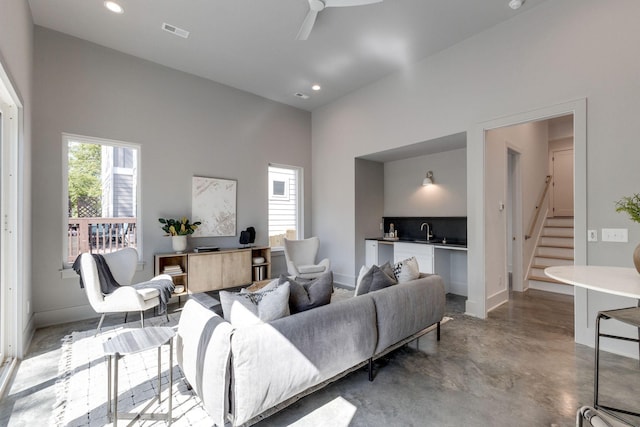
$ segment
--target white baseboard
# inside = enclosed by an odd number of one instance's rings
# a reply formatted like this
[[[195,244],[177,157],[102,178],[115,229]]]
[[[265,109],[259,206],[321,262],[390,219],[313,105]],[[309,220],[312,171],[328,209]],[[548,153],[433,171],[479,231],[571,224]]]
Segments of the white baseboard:
[[[37,328],[71,322],[100,317],[92,308],[89,304],[84,306],[79,306],[43,312],[36,312],[34,315],[34,326]]]
[[[494,294],[487,299],[487,312],[488,312],[496,308],[505,303],[509,301],[509,292],[507,288]]]
[[[451,282],[450,284],[449,282],[448,292],[456,295],[465,296],[465,298],[468,294],[468,285],[467,283],[459,282]]]
[[[21,352],[21,357],[27,354],[35,332],[35,326],[34,321],[35,315],[32,315],[29,320],[27,325],[23,332],[23,339]]]
[[[348,288],[355,288],[355,284],[356,278],[355,276],[338,273],[334,272],[333,274],[333,278],[334,282]]]
[[[487,317],[481,312],[481,310],[479,304],[472,300],[468,299],[466,300],[465,309],[465,314],[471,316],[483,319]]]

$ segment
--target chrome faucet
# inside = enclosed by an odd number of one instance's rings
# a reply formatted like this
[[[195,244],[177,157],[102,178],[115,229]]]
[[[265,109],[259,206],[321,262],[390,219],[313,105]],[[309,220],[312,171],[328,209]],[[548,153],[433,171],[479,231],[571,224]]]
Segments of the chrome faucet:
[[[425,222],[421,224],[421,230],[425,230],[424,229],[426,225],[427,230],[426,233],[426,240],[430,240],[433,236],[430,225],[426,222]]]

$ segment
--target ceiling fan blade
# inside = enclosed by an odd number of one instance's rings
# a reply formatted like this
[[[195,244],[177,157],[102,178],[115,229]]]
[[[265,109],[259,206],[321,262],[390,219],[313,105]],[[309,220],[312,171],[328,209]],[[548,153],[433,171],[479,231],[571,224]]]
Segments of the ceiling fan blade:
[[[383,0],[324,0],[325,7],[341,7],[360,6],[383,2]]]
[[[307,40],[312,30],[316,20],[319,11],[317,11],[310,9],[304,20],[296,37],[297,40]]]

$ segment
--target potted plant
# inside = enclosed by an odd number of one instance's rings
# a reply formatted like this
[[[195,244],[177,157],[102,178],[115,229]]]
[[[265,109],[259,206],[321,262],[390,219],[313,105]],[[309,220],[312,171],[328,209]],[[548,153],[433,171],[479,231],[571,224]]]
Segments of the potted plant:
[[[181,219],[172,219],[158,218],[159,222],[163,225],[162,230],[172,237],[172,245],[174,252],[181,253],[185,251],[187,247],[187,236],[193,234],[200,224],[202,222],[198,221],[190,224],[190,220],[186,217],[182,217]]]
[[[616,202],[616,212],[624,212],[628,214],[631,220],[637,223],[640,223],[640,194],[635,193],[633,196],[627,197],[623,197]],[[636,269],[640,274],[640,243],[635,249],[633,255],[633,261]]]

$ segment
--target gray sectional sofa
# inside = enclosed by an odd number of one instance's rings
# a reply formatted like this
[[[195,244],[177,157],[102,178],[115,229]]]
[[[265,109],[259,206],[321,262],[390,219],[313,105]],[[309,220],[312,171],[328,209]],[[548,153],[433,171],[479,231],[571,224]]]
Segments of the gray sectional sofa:
[[[179,323],[176,348],[178,362],[187,380],[201,399],[207,411],[216,425],[250,425],[354,370],[368,364],[370,379],[373,360],[437,327],[438,339],[445,306],[445,293],[442,279],[436,275],[422,275],[418,279],[258,325],[236,328],[212,311],[191,298],[185,305]]]

